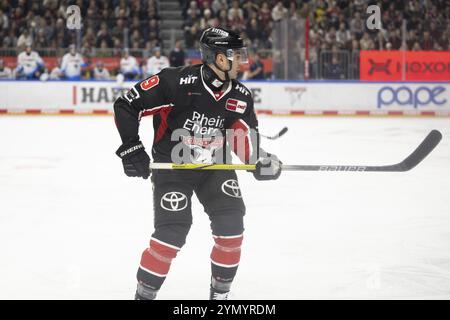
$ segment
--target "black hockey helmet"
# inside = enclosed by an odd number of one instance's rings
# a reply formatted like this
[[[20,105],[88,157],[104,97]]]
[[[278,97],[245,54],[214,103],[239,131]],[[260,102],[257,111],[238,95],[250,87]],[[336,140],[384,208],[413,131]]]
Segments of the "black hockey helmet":
[[[231,65],[236,56],[239,55],[239,63],[248,63],[248,55],[242,38],[236,32],[220,28],[208,28],[203,33],[200,39],[200,48],[203,62],[208,64],[210,63],[215,64],[217,54],[221,53],[225,55],[230,62],[230,71],[231,69]]]

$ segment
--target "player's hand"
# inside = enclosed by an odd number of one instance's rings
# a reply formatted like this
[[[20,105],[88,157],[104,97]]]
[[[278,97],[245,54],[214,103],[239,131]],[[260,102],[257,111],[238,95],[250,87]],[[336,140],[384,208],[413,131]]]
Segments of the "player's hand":
[[[276,155],[268,153],[263,152],[263,154],[256,163],[256,168],[253,172],[254,177],[258,180],[274,180],[279,177],[281,173],[282,167],[281,168],[282,163]]]
[[[127,176],[132,177],[141,177],[145,179],[149,178],[150,172],[150,158],[146,151],[141,141],[134,142],[121,145],[116,153],[122,160],[124,171]]]

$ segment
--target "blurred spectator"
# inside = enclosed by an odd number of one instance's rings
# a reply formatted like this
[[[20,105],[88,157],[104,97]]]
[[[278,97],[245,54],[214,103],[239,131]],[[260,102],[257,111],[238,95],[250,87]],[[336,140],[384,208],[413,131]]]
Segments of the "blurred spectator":
[[[226,9],[228,5],[227,0],[213,0],[211,6],[211,8],[215,16],[218,16],[220,11]]]
[[[341,64],[336,56],[334,56],[333,55],[331,64],[326,65],[325,72],[325,78],[328,79],[345,79],[345,73],[343,68]]]
[[[17,46],[21,48],[23,48],[27,45],[31,45],[33,44],[33,40],[31,35],[28,29],[24,29],[22,33],[19,37],[17,41]]]
[[[69,45],[69,52],[64,55],[62,59],[61,68],[61,73],[63,74],[65,79],[70,80],[81,80],[81,73],[82,67],[86,66],[82,55],[77,52],[75,45]]]
[[[257,4],[252,0],[245,0],[244,4],[242,6],[244,10],[244,18],[249,19],[251,15],[252,12],[258,12],[259,8],[258,4]]]
[[[200,36],[201,32],[198,28],[197,25],[193,25],[186,33],[185,31],[185,43],[187,48],[190,49],[197,47],[198,40]]]
[[[263,2],[260,10],[259,11],[259,18],[263,27],[267,27],[269,24],[271,20],[272,16],[271,9],[270,11],[269,5],[267,1]]]
[[[175,44],[175,48],[170,52],[169,56],[170,66],[172,67],[176,67],[183,66],[185,63],[185,53],[183,49],[182,48],[182,40],[178,40]]]
[[[422,49],[420,46],[419,42],[416,42],[413,44],[412,51],[421,51]]]
[[[111,34],[113,41],[113,42],[117,39],[121,41],[123,39],[125,24],[124,19],[119,18],[118,20],[117,18],[115,25],[112,29]]]
[[[210,27],[216,27],[218,23],[217,19],[212,16],[212,11],[209,9],[205,9],[203,13],[203,17],[200,20],[200,28],[202,29],[206,29]]]
[[[44,63],[41,57],[36,51],[32,51],[31,44],[27,44],[25,50],[18,55],[16,71],[16,78],[33,79],[39,79],[40,75],[42,72],[44,67]]]
[[[420,44],[422,49],[426,51],[433,50],[434,45],[433,40],[430,35],[430,32],[428,31],[424,31],[423,36],[423,37]]]
[[[190,16],[196,19],[201,16],[201,12],[199,8],[198,7],[197,1],[193,0],[191,1],[190,2],[189,7],[187,11],[187,16]]]
[[[127,6],[127,1],[123,0],[120,0],[118,5],[115,7],[115,11],[114,11],[116,19],[117,18],[121,18],[123,16],[121,15],[129,16],[130,12],[130,9],[128,5]]]
[[[260,27],[259,27],[257,19],[253,18],[254,19],[251,19],[246,29],[246,33],[248,37],[251,41],[255,41],[257,39],[261,39],[262,37],[262,35]]]
[[[234,19],[243,20],[244,18],[243,10],[239,7],[239,1],[237,0],[233,0],[231,8],[228,11],[228,20],[233,21]]]
[[[123,51],[123,56],[120,61],[120,70],[119,72],[123,75],[126,80],[132,80],[136,78],[139,74],[139,66],[137,61],[135,57],[129,54],[129,51],[126,47]]]
[[[389,37],[389,41],[392,45],[392,48],[395,50],[400,50],[402,45],[402,39],[401,30],[398,29],[391,32]]]
[[[288,13],[288,12],[287,8],[283,5],[282,1],[278,1],[278,2],[274,7],[272,10],[271,15],[274,22],[277,22],[286,17],[287,17]]]
[[[48,42],[47,37],[45,34],[45,30],[43,29],[39,29],[36,39],[35,44],[34,44],[36,48],[45,48],[49,47],[49,43]]]
[[[260,80],[265,78],[264,71],[264,66],[260,59],[259,53],[255,53],[253,57],[253,61],[251,65],[250,66],[249,70],[244,73],[244,80]]]
[[[336,33],[336,40],[341,47],[345,47],[351,40],[351,34],[349,30],[345,28],[347,27],[346,26],[344,22],[341,22],[339,26],[339,30]]]
[[[363,36],[359,42],[361,50],[368,50],[370,46],[370,43],[371,39],[368,33],[366,31]]]
[[[0,30],[7,30],[9,26],[9,19],[8,17],[0,7]]]
[[[228,17],[227,10],[225,9],[223,9],[219,11],[217,17],[217,21],[216,21],[218,26],[227,26],[228,28]]]
[[[407,39],[406,41],[408,50],[412,50],[413,47],[416,42],[418,42],[417,34],[416,34],[415,30],[410,30],[408,33]]]
[[[361,13],[359,12],[355,12],[354,17],[350,22],[350,31],[358,37],[358,38],[361,37],[364,31],[364,22],[362,18],[361,20]]]
[[[98,61],[96,64],[96,66],[93,71],[93,78],[96,80],[110,80],[110,75],[109,71],[105,68],[104,69],[104,65],[102,61]]]
[[[108,27],[106,23],[107,22],[103,22],[99,31],[97,34],[96,43],[98,48],[99,46],[100,48],[100,44],[104,41],[107,45],[108,48],[112,47],[113,41],[112,43],[112,39],[109,33]]]
[[[231,7],[228,11],[228,26],[233,30],[238,32],[242,31],[245,27],[244,14],[241,8],[239,8],[239,1],[234,0],[233,3],[233,7]]]
[[[0,59],[0,79],[12,79],[13,77],[12,70],[9,68],[5,66],[3,59]]]
[[[170,66],[168,58],[162,55],[161,54],[161,50],[159,47],[155,47],[153,51],[154,52],[154,56],[150,57],[147,62],[146,71],[146,73],[147,77],[158,73],[163,69]]]

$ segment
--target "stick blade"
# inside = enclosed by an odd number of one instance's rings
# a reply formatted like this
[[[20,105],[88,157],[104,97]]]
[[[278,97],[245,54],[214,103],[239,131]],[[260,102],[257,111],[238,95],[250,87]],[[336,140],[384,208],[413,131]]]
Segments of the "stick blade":
[[[434,148],[438,145],[442,138],[442,134],[437,130],[432,130],[417,148],[406,158],[399,164],[400,171],[408,171],[412,169],[416,166],[426,157],[432,152]]]

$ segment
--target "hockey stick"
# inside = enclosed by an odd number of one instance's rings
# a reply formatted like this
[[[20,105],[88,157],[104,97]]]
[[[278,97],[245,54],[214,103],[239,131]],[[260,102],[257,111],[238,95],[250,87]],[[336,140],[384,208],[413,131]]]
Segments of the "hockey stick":
[[[259,133],[260,136],[265,138],[267,139],[274,140],[279,138],[283,135],[289,130],[287,129],[289,128],[285,127],[279,131],[279,133],[273,136],[269,136]]]
[[[438,144],[442,138],[442,134],[436,130],[432,130],[417,148],[406,158],[401,162],[393,165],[375,166],[349,165],[282,165],[282,171],[344,171],[373,172],[402,172],[409,171],[422,161]],[[150,169],[193,170],[255,170],[256,166],[253,164],[186,164],[164,163],[150,163]]]
[[[294,165],[282,166],[282,170],[307,171],[344,171],[377,172],[403,172],[411,170],[430,154],[433,149],[438,145],[442,138],[442,134],[437,130],[432,130],[415,150],[407,157],[403,161],[393,165],[376,166],[334,165]]]

